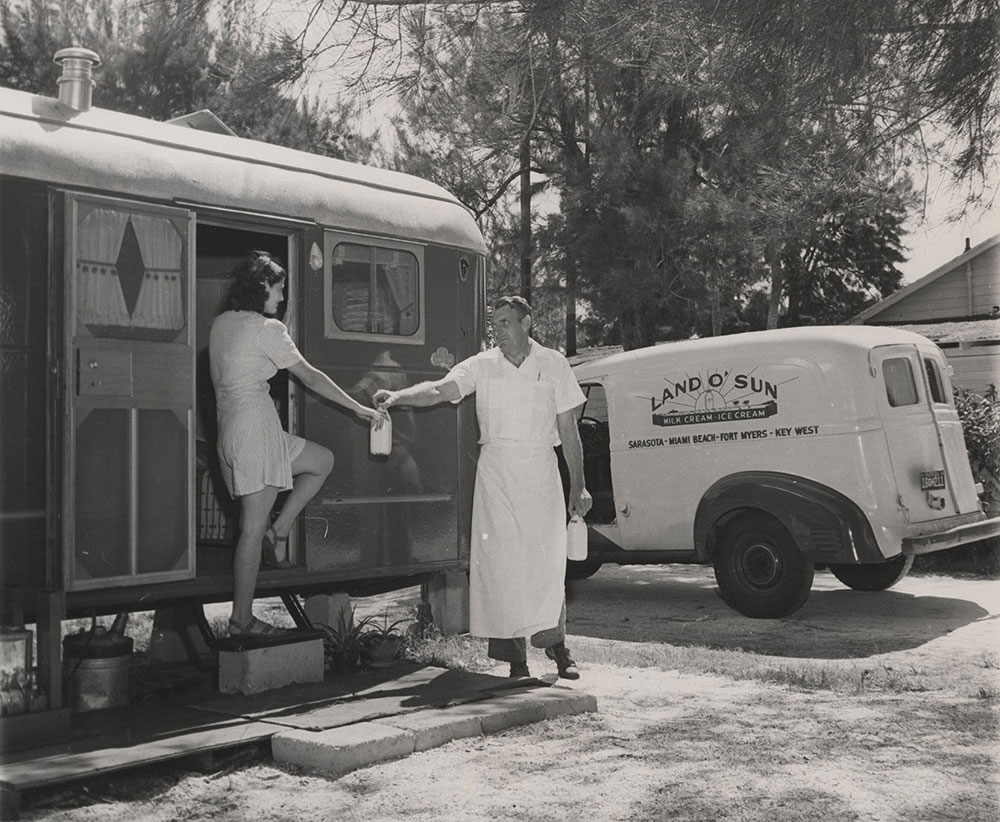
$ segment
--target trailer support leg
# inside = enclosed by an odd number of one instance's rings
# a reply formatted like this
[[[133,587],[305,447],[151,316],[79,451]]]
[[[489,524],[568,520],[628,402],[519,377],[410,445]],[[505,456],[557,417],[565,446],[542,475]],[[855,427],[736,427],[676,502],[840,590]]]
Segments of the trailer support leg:
[[[16,820],[20,818],[21,796],[20,790],[6,786],[0,786],[0,820]]]
[[[38,681],[48,696],[49,709],[57,709],[63,707],[61,655],[62,621],[65,610],[65,598],[63,593],[48,593],[40,595],[37,611]]]
[[[467,572],[461,571],[445,571],[435,573],[430,580],[422,585],[421,593],[422,605],[429,606],[432,621],[443,634],[457,634],[469,632],[469,585]]]

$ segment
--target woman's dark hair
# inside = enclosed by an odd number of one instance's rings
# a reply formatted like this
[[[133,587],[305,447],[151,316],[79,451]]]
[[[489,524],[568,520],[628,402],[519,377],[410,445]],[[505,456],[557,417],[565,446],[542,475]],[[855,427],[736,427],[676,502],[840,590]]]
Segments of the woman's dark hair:
[[[235,267],[232,273],[233,280],[227,296],[227,310],[250,311],[263,314],[266,302],[268,287],[285,279],[287,272],[266,252],[254,250],[249,252],[245,258]]]

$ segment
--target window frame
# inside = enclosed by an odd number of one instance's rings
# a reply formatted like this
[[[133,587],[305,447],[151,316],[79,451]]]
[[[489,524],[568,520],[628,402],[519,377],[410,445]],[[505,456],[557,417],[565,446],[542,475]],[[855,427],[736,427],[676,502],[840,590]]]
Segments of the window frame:
[[[324,258],[323,271],[324,335],[325,339],[347,340],[408,345],[424,345],[426,337],[426,281],[424,253],[425,245],[407,241],[327,230],[324,234]],[[378,249],[407,252],[415,257],[417,264],[418,319],[416,331],[411,335],[389,334],[365,331],[342,330],[335,322],[333,312],[333,258],[336,247],[343,242]]]

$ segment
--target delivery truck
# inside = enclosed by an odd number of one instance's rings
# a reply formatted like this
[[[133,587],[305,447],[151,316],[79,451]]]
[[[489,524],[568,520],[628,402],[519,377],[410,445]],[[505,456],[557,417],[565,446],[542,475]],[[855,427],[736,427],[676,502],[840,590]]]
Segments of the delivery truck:
[[[700,563],[713,565],[721,597],[733,608],[749,617],[774,618],[792,613],[807,600],[816,564],[826,566],[851,589],[884,591],[908,573],[914,556],[998,535],[1000,519],[986,517],[970,467],[944,355],[928,338],[903,330],[884,327],[842,326],[774,330],[664,344],[608,356],[575,366],[574,372],[587,398],[579,417],[587,486],[593,495],[587,560],[569,563],[568,576],[584,579],[606,563]]]

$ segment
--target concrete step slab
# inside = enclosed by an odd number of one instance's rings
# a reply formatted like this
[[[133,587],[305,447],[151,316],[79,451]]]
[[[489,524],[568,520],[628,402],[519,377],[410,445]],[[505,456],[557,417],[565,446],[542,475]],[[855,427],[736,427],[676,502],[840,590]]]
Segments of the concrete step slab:
[[[272,755],[277,762],[338,775],[378,762],[402,757],[414,752],[428,750],[455,739],[496,733],[505,729],[566,715],[597,711],[597,701],[594,696],[571,688],[555,686],[549,688],[510,692],[488,699],[441,709],[431,709],[319,731],[295,730],[275,734],[271,739]]]

